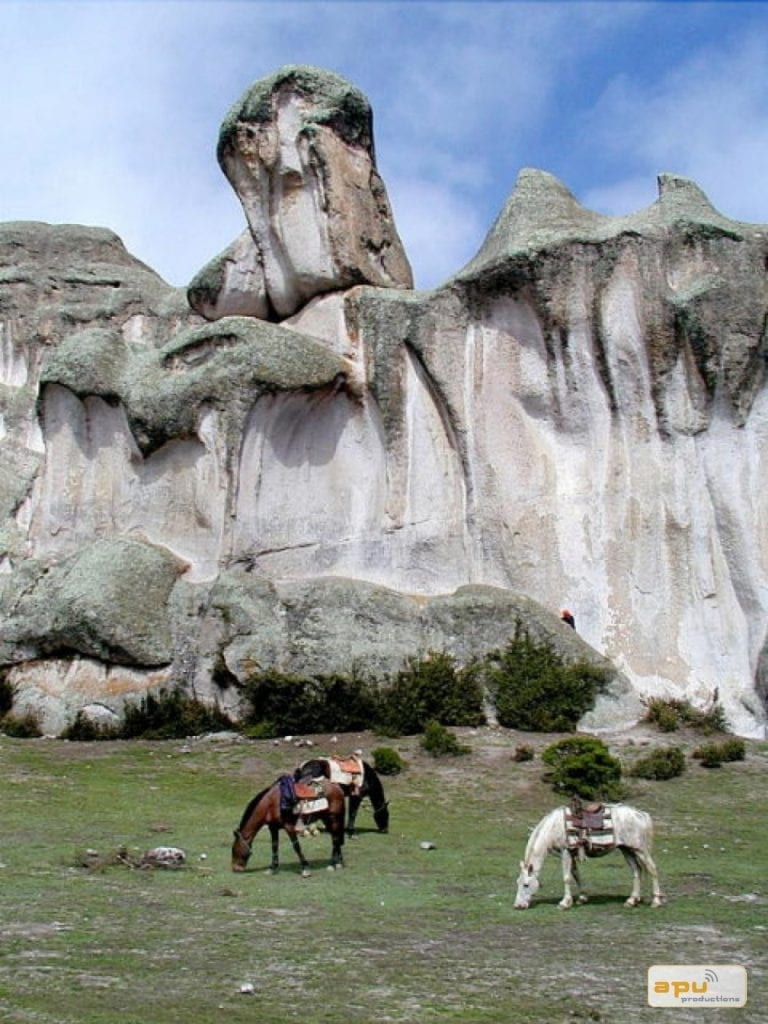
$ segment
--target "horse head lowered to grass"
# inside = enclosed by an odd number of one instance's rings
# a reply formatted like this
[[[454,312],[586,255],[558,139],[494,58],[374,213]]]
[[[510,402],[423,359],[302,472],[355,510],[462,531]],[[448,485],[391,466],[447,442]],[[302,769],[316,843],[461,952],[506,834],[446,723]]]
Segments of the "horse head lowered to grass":
[[[231,855],[232,871],[244,871],[251,855],[253,842],[260,829],[265,825],[269,828],[271,839],[271,872],[277,872],[279,865],[279,831],[286,830],[301,866],[303,875],[309,875],[309,864],[304,855],[299,840],[305,826],[321,820],[330,836],[332,845],[330,868],[343,867],[343,847],[345,835],[345,795],[339,786],[324,779],[320,781],[314,791],[305,792],[290,776],[284,775],[256,795],[248,804],[234,833]]]
[[[387,832],[389,825],[389,805],[385,798],[383,785],[375,769],[358,754],[354,754],[347,757],[316,757],[302,763],[295,771],[294,778],[325,778],[340,785],[342,789],[349,799],[347,831],[350,836],[354,834],[356,819],[362,800],[368,798],[371,804],[375,823],[379,832]]]
[[[641,882],[644,873],[650,880],[652,888],[651,907],[659,907],[663,902],[657,869],[652,856],[653,822],[648,814],[628,805],[619,804],[560,807],[547,814],[535,827],[528,840],[517,883],[517,891],[514,907],[526,910],[539,889],[539,874],[546,855],[552,853],[560,855],[565,892],[559,906],[565,909],[573,905],[573,886],[581,890],[578,864],[581,859],[601,856],[616,848],[622,853],[633,875],[632,891],[626,902],[626,906],[636,906],[642,902]],[[587,896],[579,891],[578,902],[586,902]]]

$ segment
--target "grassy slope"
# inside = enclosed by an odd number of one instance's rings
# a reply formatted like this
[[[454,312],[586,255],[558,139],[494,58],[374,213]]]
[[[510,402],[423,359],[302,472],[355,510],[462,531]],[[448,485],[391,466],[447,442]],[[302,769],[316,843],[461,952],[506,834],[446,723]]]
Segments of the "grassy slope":
[[[377,835],[366,803],[359,819],[363,832],[346,846],[347,870],[325,871],[330,845],[325,835],[304,842],[315,872],[301,880],[288,842],[281,841],[283,870],[275,877],[266,874],[268,837],[258,836],[249,873],[234,876],[229,869],[230,834],[250,796],[307,752],[264,741],[82,744],[0,738],[0,768],[4,782],[0,867],[0,1019],[9,1024],[193,1024],[302,1021],[306,1024],[449,1021],[548,1024],[589,1020],[644,1023],[672,1013],[676,1022],[722,1019],[720,1010],[653,1010],[646,1004],[646,970],[653,963],[741,963],[750,971],[749,1004],[724,1016],[741,1022],[765,1019],[768,924],[765,781],[768,776],[768,744],[748,744],[748,761],[709,771],[692,762],[683,778],[664,783],[633,782],[629,799],[653,814],[657,825],[656,855],[669,905],[661,910],[623,907],[631,879],[619,854],[586,865],[583,874],[593,897],[588,905],[560,912],[559,864],[553,859],[544,869],[541,899],[526,914],[513,910],[514,880],[529,828],[557,801],[543,781],[541,761],[516,764],[510,754],[521,740],[541,748],[553,739],[494,730],[461,731],[473,754],[437,762],[420,752],[416,739],[384,742],[399,749],[410,765],[400,777],[385,780],[393,816],[390,835]],[[136,854],[156,845],[180,845],[188,854],[188,868],[177,872],[150,872],[115,866],[94,872],[75,865],[86,847],[108,854],[123,843]],[[372,749],[380,740],[368,735],[345,737],[345,746]],[[239,993],[244,983],[254,984],[254,996]]]

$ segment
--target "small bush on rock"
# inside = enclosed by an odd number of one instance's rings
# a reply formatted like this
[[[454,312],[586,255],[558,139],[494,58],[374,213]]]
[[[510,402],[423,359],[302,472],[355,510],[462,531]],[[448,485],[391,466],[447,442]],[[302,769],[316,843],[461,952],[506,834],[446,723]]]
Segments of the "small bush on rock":
[[[399,774],[404,769],[405,764],[398,752],[390,747],[377,747],[372,751],[373,763],[373,768],[379,775],[392,776]]]
[[[179,738],[235,728],[230,718],[217,708],[206,705],[179,689],[170,691],[162,690],[157,695],[149,694],[137,704],[127,704],[124,710],[124,719],[119,731],[119,739],[143,738],[148,739],[162,739]]]
[[[451,756],[458,756],[467,754],[471,751],[468,746],[461,744],[456,735],[439,722],[435,721],[429,721],[426,726],[420,742],[423,749],[434,757]]]
[[[612,756],[603,741],[591,736],[579,735],[558,741],[547,747],[542,754],[542,761],[552,769],[545,777],[557,792],[581,797],[588,800],[616,799],[622,796],[621,777],[622,772],[620,760]]]
[[[411,658],[393,680],[383,686],[379,696],[378,727],[387,735],[413,735],[424,730],[428,722],[435,721],[444,725],[471,726],[484,724],[483,695],[477,667],[473,665],[463,668],[457,666],[453,658],[445,653],[430,652],[424,659]]]
[[[630,771],[631,776],[640,778],[656,780],[667,780],[681,775],[685,768],[685,756],[681,748],[674,746],[666,748],[661,747],[650,751],[635,762]]]
[[[514,750],[513,759],[516,762],[526,762],[534,759],[535,753],[533,747],[526,745],[520,745]]]
[[[73,741],[87,742],[112,740],[120,738],[122,727],[96,723],[81,710],[76,713],[74,721],[61,733],[61,738]]]
[[[243,724],[248,735],[264,737],[303,733],[334,732],[348,732],[369,728],[376,714],[377,698],[375,689],[369,681],[353,672],[348,676],[333,674],[308,677],[287,674],[271,669],[252,676],[244,686],[244,707]]]
[[[10,712],[13,706],[15,696],[14,687],[8,680],[5,672],[0,671],[0,719]]]
[[[0,720],[0,731],[9,737],[20,738],[37,738],[43,735],[38,717],[32,713],[17,715],[11,713],[3,716]]]
[[[688,700],[657,698],[650,698],[646,703],[646,713],[642,721],[655,725],[662,732],[672,732],[686,726],[707,735],[719,732],[728,732],[728,726],[725,713],[716,698],[708,709],[695,709]]]
[[[519,622],[513,637],[504,649],[489,654],[483,661],[484,680],[495,707],[499,724],[505,727],[533,731],[573,731],[582,715],[594,706],[596,696],[607,682],[608,672],[601,667],[584,661],[569,663],[563,660],[549,644],[535,640]]]

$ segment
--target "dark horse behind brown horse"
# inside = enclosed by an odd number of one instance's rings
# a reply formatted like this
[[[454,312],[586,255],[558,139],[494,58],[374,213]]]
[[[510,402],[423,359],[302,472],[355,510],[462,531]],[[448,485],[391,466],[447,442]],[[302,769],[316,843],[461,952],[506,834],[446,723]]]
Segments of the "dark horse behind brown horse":
[[[367,762],[359,758],[359,763],[362,767],[362,777],[358,786],[354,788],[346,784],[333,774],[332,762],[341,760],[334,757],[316,757],[302,763],[294,772],[294,778],[298,780],[302,779],[335,778],[349,799],[347,827],[347,833],[351,838],[354,834],[357,815],[362,799],[369,798],[375,823],[379,832],[387,832],[389,827],[389,804],[385,797],[383,785],[375,769]]]
[[[260,792],[249,802],[234,833],[231,865],[233,871],[244,871],[252,852],[252,844],[262,826],[268,826],[271,837],[271,859],[270,870],[275,873],[279,868],[278,850],[280,829],[286,830],[301,866],[303,875],[309,875],[309,864],[304,855],[299,840],[299,817],[293,807],[285,807],[279,778],[273,784]],[[308,814],[303,814],[301,819],[305,825],[320,820],[330,835],[332,843],[332,853],[329,868],[343,867],[343,848],[345,833],[345,795],[338,785],[323,780],[322,794],[327,802],[327,808]]]

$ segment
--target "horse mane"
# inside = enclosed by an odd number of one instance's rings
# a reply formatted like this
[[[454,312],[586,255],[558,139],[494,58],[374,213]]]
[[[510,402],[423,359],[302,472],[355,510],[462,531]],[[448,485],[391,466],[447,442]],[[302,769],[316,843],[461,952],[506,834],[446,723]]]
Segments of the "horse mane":
[[[271,790],[275,783],[272,784],[264,788],[253,797],[246,807],[241,818],[238,828],[238,830],[242,830],[247,822],[251,814],[256,806],[265,795]]]
[[[528,864],[534,850],[537,846],[543,833],[550,828],[556,817],[562,815],[564,811],[564,807],[559,807],[547,813],[534,827],[530,835],[525,849],[524,858],[524,862]]]

